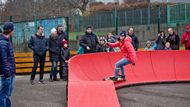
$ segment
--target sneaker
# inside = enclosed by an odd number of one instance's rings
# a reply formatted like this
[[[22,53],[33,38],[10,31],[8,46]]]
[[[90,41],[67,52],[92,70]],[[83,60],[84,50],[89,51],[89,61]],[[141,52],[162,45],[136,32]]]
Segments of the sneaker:
[[[52,80],[50,77],[49,82],[53,82],[53,78]]]
[[[65,78],[63,78],[63,81],[67,81],[67,79]]]
[[[53,81],[59,81],[59,79],[57,78],[53,78]]]
[[[117,81],[119,79],[115,77],[111,77],[109,78],[113,81]]]
[[[39,80],[39,83],[44,84],[45,84],[43,80]]]
[[[30,80],[30,84],[33,85],[35,84],[34,80]]]
[[[121,80],[126,80],[125,75],[123,76],[124,75],[119,75],[119,78],[123,79]]]

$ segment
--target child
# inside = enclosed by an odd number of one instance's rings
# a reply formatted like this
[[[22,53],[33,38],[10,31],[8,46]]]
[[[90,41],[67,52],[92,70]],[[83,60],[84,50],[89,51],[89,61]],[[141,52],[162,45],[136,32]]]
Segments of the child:
[[[168,42],[166,42],[164,50],[172,50],[171,46],[170,48],[170,43]]]
[[[147,51],[154,50],[151,45],[151,43],[152,42],[148,41],[146,42],[146,46],[144,50]]]
[[[107,52],[109,49],[106,44],[106,40],[103,36],[102,38],[101,36],[99,44],[98,43],[96,51],[99,52]]]
[[[130,64],[134,65],[133,66],[135,65],[136,53],[133,46],[131,42],[132,42],[132,39],[128,36],[126,36],[126,32],[124,31],[123,30],[120,34],[119,39],[119,41],[114,43],[107,43],[107,45],[114,48],[114,47],[118,47],[122,50],[121,51],[124,55],[124,57],[116,63],[115,69],[115,73],[114,77],[109,78],[113,81],[117,81],[119,76],[119,71],[121,70],[122,75],[121,76],[122,79],[125,80],[124,66]]]
[[[70,57],[70,48],[69,50],[67,42],[64,38],[62,41],[61,55],[61,62],[63,70],[62,72],[63,76],[62,74],[63,78],[63,81],[67,81],[68,71],[68,61]]]

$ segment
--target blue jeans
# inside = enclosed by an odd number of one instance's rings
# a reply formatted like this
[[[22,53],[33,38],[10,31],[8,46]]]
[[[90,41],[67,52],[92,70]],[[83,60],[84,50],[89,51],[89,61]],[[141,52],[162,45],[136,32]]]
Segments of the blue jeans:
[[[0,107],[11,107],[11,97],[14,86],[15,80],[15,76],[12,76],[7,79],[3,76],[0,76]]]
[[[130,64],[132,63],[125,58],[123,58],[117,62],[115,66],[115,77],[118,78],[119,74],[120,69],[123,77],[124,76],[125,76],[124,70],[124,66],[128,64]]]
[[[57,78],[57,63],[59,62],[54,61],[53,60],[52,65],[50,76],[50,79],[52,79],[52,77]]]

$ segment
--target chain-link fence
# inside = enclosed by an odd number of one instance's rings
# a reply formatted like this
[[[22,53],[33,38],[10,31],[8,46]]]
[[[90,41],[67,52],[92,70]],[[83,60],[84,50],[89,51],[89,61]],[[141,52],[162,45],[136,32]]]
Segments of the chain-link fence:
[[[76,50],[78,46],[77,44],[78,37],[84,34],[86,26],[89,25],[93,26],[95,34],[100,35],[100,36],[105,35],[109,32],[116,31],[118,28],[118,31],[124,30],[126,31],[128,27],[132,27],[131,26],[135,28],[135,32],[139,39],[142,44],[148,40],[153,40],[157,38],[158,26],[160,23],[160,28],[166,32],[168,27],[171,26],[175,28],[176,31],[180,36],[183,32],[184,26],[190,23],[190,3],[185,3],[187,4],[178,4],[165,6],[161,5],[156,6],[148,8],[136,8],[124,10],[115,10],[107,12],[103,12],[95,13],[89,16],[84,16],[76,15],[69,17],[69,24],[70,32],[69,36],[71,49]],[[32,35],[36,32],[36,25],[40,25],[44,26],[44,32],[46,36],[50,36],[50,30],[55,27],[59,24],[64,24],[62,25],[66,26],[66,19],[62,17],[56,17],[58,18],[45,19],[29,21],[17,22],[14,23],[15,26],[15,30],[14,35],[12,39],[15,49],[16,52],[25,52],[29,51],[28,46],[27,48],[28,41]],[[145,45],[143,45],[139,47],[143,47]]]
[[[12,37],[12,42],[16,52],[26,52],[30,51],[27,46],[28,46],[28,42],[31,36],[35,34],[37,28],[35,28],[39,25],[42,25],[44,28],[44,35],[48,37],[50,34],[50,30],[53,28],[57,28],[55,27],[59,24],[61,24],[65,25],[65,19],[61,17],[57,17],[59,18],[44,19],[33,21],[14,22],[14,35]],[[2,29],[2,24],[1,27]]]
[[[176,26],[178,24],[185,23],[183,24],[187,23],[190,23],[190,10],[189,12],[190,8],[190,3],[186,3],[184,4],[180,4],[169,6],[168,7],[168,24],[171,26]]]

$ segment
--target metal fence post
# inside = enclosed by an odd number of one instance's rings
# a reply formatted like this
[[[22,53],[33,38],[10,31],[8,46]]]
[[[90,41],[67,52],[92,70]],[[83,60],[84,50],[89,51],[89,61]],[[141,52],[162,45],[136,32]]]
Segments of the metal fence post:
[[[65,17],[66,21],[66,31],[68,38],[68,42],[69,40],[69,17],[67,16]]]
[[[13,16],[10,16],[9,19],[10,22],[13,22]],[[12,40],[12,36],[10,37],[11,43],[13,43]]]
[[[158,32],[160,32],[160,18],[161,20],[160,11],[160,6],[158,4],[158,18],[157,16],[158,24]]]

